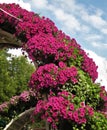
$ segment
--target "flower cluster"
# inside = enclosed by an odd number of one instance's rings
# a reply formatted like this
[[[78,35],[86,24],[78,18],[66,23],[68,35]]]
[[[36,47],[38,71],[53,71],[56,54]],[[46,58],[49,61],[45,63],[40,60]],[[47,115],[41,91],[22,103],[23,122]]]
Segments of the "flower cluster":
[[[9,13],[7,15],[7,13],[2,13],[4,12],[0,11],[0,24],[6,23],[6,22],[11,24],[11,26],[14,26],[18,24],[19,20],[17,19],[15,19],[18,18],[20,18],[21,13],[27,10],[21,9],[22,8],[18,5],[14,4],[7,4],[3,3],[5,4],[0,4],[0,8]],[[12,17],[8,15],[10,13],[11,14],[14,16],[17,17],[15,18],[13,17]]]
[[[24,91],[24,92],[20,94],[20,99],[25,102],[29,101],[30,99],[29,91]]]
[[[31,97],[34,97],[36,100],[36,96],[34,91],[30,90],[29,91],[25,91],[18,96],[13,96],[8,102],[4,102],[4,103],[0,105],[0,112],[5,111],[5,109],[10,109],[8,108],[12,105],[17,105],[19,101],[27,102],[30,101]]]
[[[58,85],[59,84],[63,85],[69,81],[73,83],[74,84],[78,82],[77,78],[78,72],[76,68],[77,67],[71,66],[73,67],[68,67],[65,69],[60,70],[57,77],[58,81]]]
[[[17,31],[17,35],[21,35],[23,33],[25,36],[27,40],[31,39],[33,36],[38,35],[42,33],[43,34],[47,34],[47,37],[50,33],[51,35],[54,31],[55,34],[58,30],[56,26],[54,24],[50,19],[44,17],[40,18],[39,16],[34,14],[34,13],[29,14],[29,13],[28,11],[27,13],[23,15],[23,22],[20,22],[17,27],[16,29]],[[27,16],[28,13],[29,15]],[[30,15],[30,20],[29,18]]]
[[[67,81],[68,83],[68,81],[73,83],[74,84],[78,82],[77,77],[78,73],[76,67],[72,66],[73,67],[66,67],[66,66],[63,62],[59,62],[59,66],[61,67],[59,67],[52,63],[51,64],[47,64],[43,66],[41,66],[32,74],[29,84],[30,87],[36,89],[37,93],[38,92],[41,90],[43,90],[55,88],[56,88],[57,90],[58,86],[64,85]]]
[[[8,109],[8,102],[4,102],[4,103],[0,105],[0,112],[4,111],[7,107]]]
[[[31,79],[29,83],[29,85],[31,88],[35,88],[37,92],[38,91],[41,89],[45,88],[54,87],[55,88],[57,84],[56,79],[56,78],[58,71],[58,66],[57,66],[53,64],[47,64],[43,66],[41,66],[32,74]]]
[[[76,55],[74,54],[74,50],[77,48],[78,51],[78,45],[74,39],[68,41],[68,40],[60,42],[62,38],[61,36],[60,39],[56,39],[58,38],[52,35],[54,34],[48,34],[48,36],[44,33],[39,33],[41,34],[36,35],[29,40],[28,39],[27,46],[27,52],[29,53],[29,57],[33,60],[40,61],[44,62],[48,60],[53,59],[49,62],[62,61],[66,61],[72,57],[72,58],[76,58]]]
[[[41,117],[42,119],[46,119],[49,123],[51,123],[54,128],[57,128],[57,126],[56,124],[58,124],[61,117],[61,119],[66,119],[72,122],[73,121],[77,123],[78,124],[83,124],[87,122],[87,115],[91,117],[92,115],[93,117],[94,111],[92,107],[83,105],[83,103],[78,104],[78,108],[73,101],[74,97],[75,99],[74,95],[71,94],[65,91],[63,91],[58,93],[58,96],[53,96],[49,97],[47,101],[39,100],[36,106],[34,113],[34,115],[37,115],[38,113],[42,113]]]
[[[98,66],[96,66],[96,65],[92,58],[89,58],[87,54],[86,55],[86,51],[85,53],[82,49],[80,53],[82,55],[83,55],[82,69],[89,74],[93,81],[93,82],[98,78],[98,74],[97,70]]]
[[[104,105],[103,111],[106,112],[107,112],[107,91],[105,90],[105,86],[101,86],[100,96],[103,101]]]

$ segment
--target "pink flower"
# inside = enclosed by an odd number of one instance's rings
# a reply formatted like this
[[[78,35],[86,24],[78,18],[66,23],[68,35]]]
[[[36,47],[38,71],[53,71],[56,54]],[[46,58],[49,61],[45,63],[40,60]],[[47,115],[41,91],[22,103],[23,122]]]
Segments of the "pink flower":
[[[24,92],[20,94],[20,98],[21,100],[26,102],[30,100],[30,96],[28,91],[24,91]]]
[[[82,102],[80,103],[81,107],[85,107],[85,102]]]
[[[47,120],[49,123],[52,123],[53,119],[50,117],[48,117]]]
[[[0,112],[4,111],[6,107],[7,108],[8,108],[8,104],[9,103],[5,102],[4,103],[0,105]]]
[[[70,111],[68,111],[68,118],[70,118],[70,120],[73,120],[73,113]]]
[[[90,116],[93,116],[94,115],[94,111],[93,108],[88,106],[87,109]]]
[[[64,67],[65,69],[66,65],[64,62],[60,61],[59,63],[59,67],[63,69]]]
[[[73,117],[76,122],[78,122],[79,118],[78,113],[78,111],[74,111],[73,113]]]
[[[53,118],[56,118],[58,116],[58,112],[53,112],[52,115]]]
[[[70,105],[70,110],[73,111],[74,109],[74,104],[72,102]]]
[[[85,113],[85,108],[79,108],[78,111],[79,111],[79,115],[80,117],[84,117],[86,112]]]
[[[80,118],[79,120],[79,124],[83,124],[87,122],[86,118]]]

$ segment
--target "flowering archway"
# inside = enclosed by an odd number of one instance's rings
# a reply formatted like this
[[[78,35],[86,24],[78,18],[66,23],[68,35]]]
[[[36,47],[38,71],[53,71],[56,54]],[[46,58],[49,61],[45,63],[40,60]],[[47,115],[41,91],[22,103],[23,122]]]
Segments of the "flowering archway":
[[[54,22],[47,18],[41,17],[33,12],[28,12],[27,10],[23,9],[18,5],[14,4],[0,4],[0,28],[5,31],[13,35],[20,41],[22,49],[27,52],[30,59],[34,62],[37,67],[34,73],[33,73],[29,82],[29,86],[35,93],[38,101],[35,107],[34,116],[38,115],[42,120],[46,120],[49,124],[46,129],[50,130],[51,128],[60,130],[67,129],[69,130],[69,126],[74,130],[95,130],[99,129],[106,130],[107,128],[107,121],[104,113],[107,108],[107,93],[103,87],[100,88],[99,84],[96,84],[95,81],[98,77],[97,68],[96,64],[94,63],[93,59],[89,58],[85,51],[81,47],[76,41],[77,40],[71,38],[60,30],[55,26]],[[103,115],[102,111],[103,109]]]

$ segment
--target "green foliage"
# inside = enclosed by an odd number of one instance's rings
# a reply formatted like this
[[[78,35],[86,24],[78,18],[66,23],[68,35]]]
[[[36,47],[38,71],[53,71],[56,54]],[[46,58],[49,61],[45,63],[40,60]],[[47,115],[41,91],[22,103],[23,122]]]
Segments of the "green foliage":
[[[93,117],[89,119],[87,123],[85,124],[80,125],[74,124],[73,127],[73,130],[107,130],[107,118],[105,116],[98,112],[95,112]],[[73,126],[71,124],[68,125],[70,125]]]
[[[64,85],[63,86],[63,90],[66,90],[70,92],[76,96],[76,98],[77,102],[81,102],[84,101],[86,105],[90,105],[91,106],[95,109],[96,109],[101,99],[100,98],[100,94],[99,96],[100,91],[100,87],[99,84],[97,84],[93,83],[91,79],[88,74],[78,68],[78,76],[79,74],[78,79],[78,83],[74,84],[70,83],[72,82],[67,83]]]
[[[34,71],[34,66],[28,62],[28,61],[24,56],[16,57],[11,56],[7,51],[8,50],[0,50],[0,103],[1,103],[10,99],[12,96],[20,94],[22,91],[28,89],[28,82],[32,72]]]
[[[93,118],[89,119],[89,121],[87,123],[87,128],[85,129],[90,130],[107,130],[107,118],[102,114],[98,112],[95,112]],[[88,126],[89,124],[89,128]]]

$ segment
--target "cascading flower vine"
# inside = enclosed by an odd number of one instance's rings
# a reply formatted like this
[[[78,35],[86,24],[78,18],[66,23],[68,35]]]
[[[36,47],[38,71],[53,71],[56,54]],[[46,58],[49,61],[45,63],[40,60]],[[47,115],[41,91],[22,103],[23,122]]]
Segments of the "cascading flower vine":
[[[98,77],[98,72],[96,71],[98,67],[95,63],[92,58],[89,58],[87,54],[83,51],[81,51],[82,53],[81,54],[83,55],[83,59],[84,59],[82,63],[82,69],[89,74],[93,81],[94,82]]]

